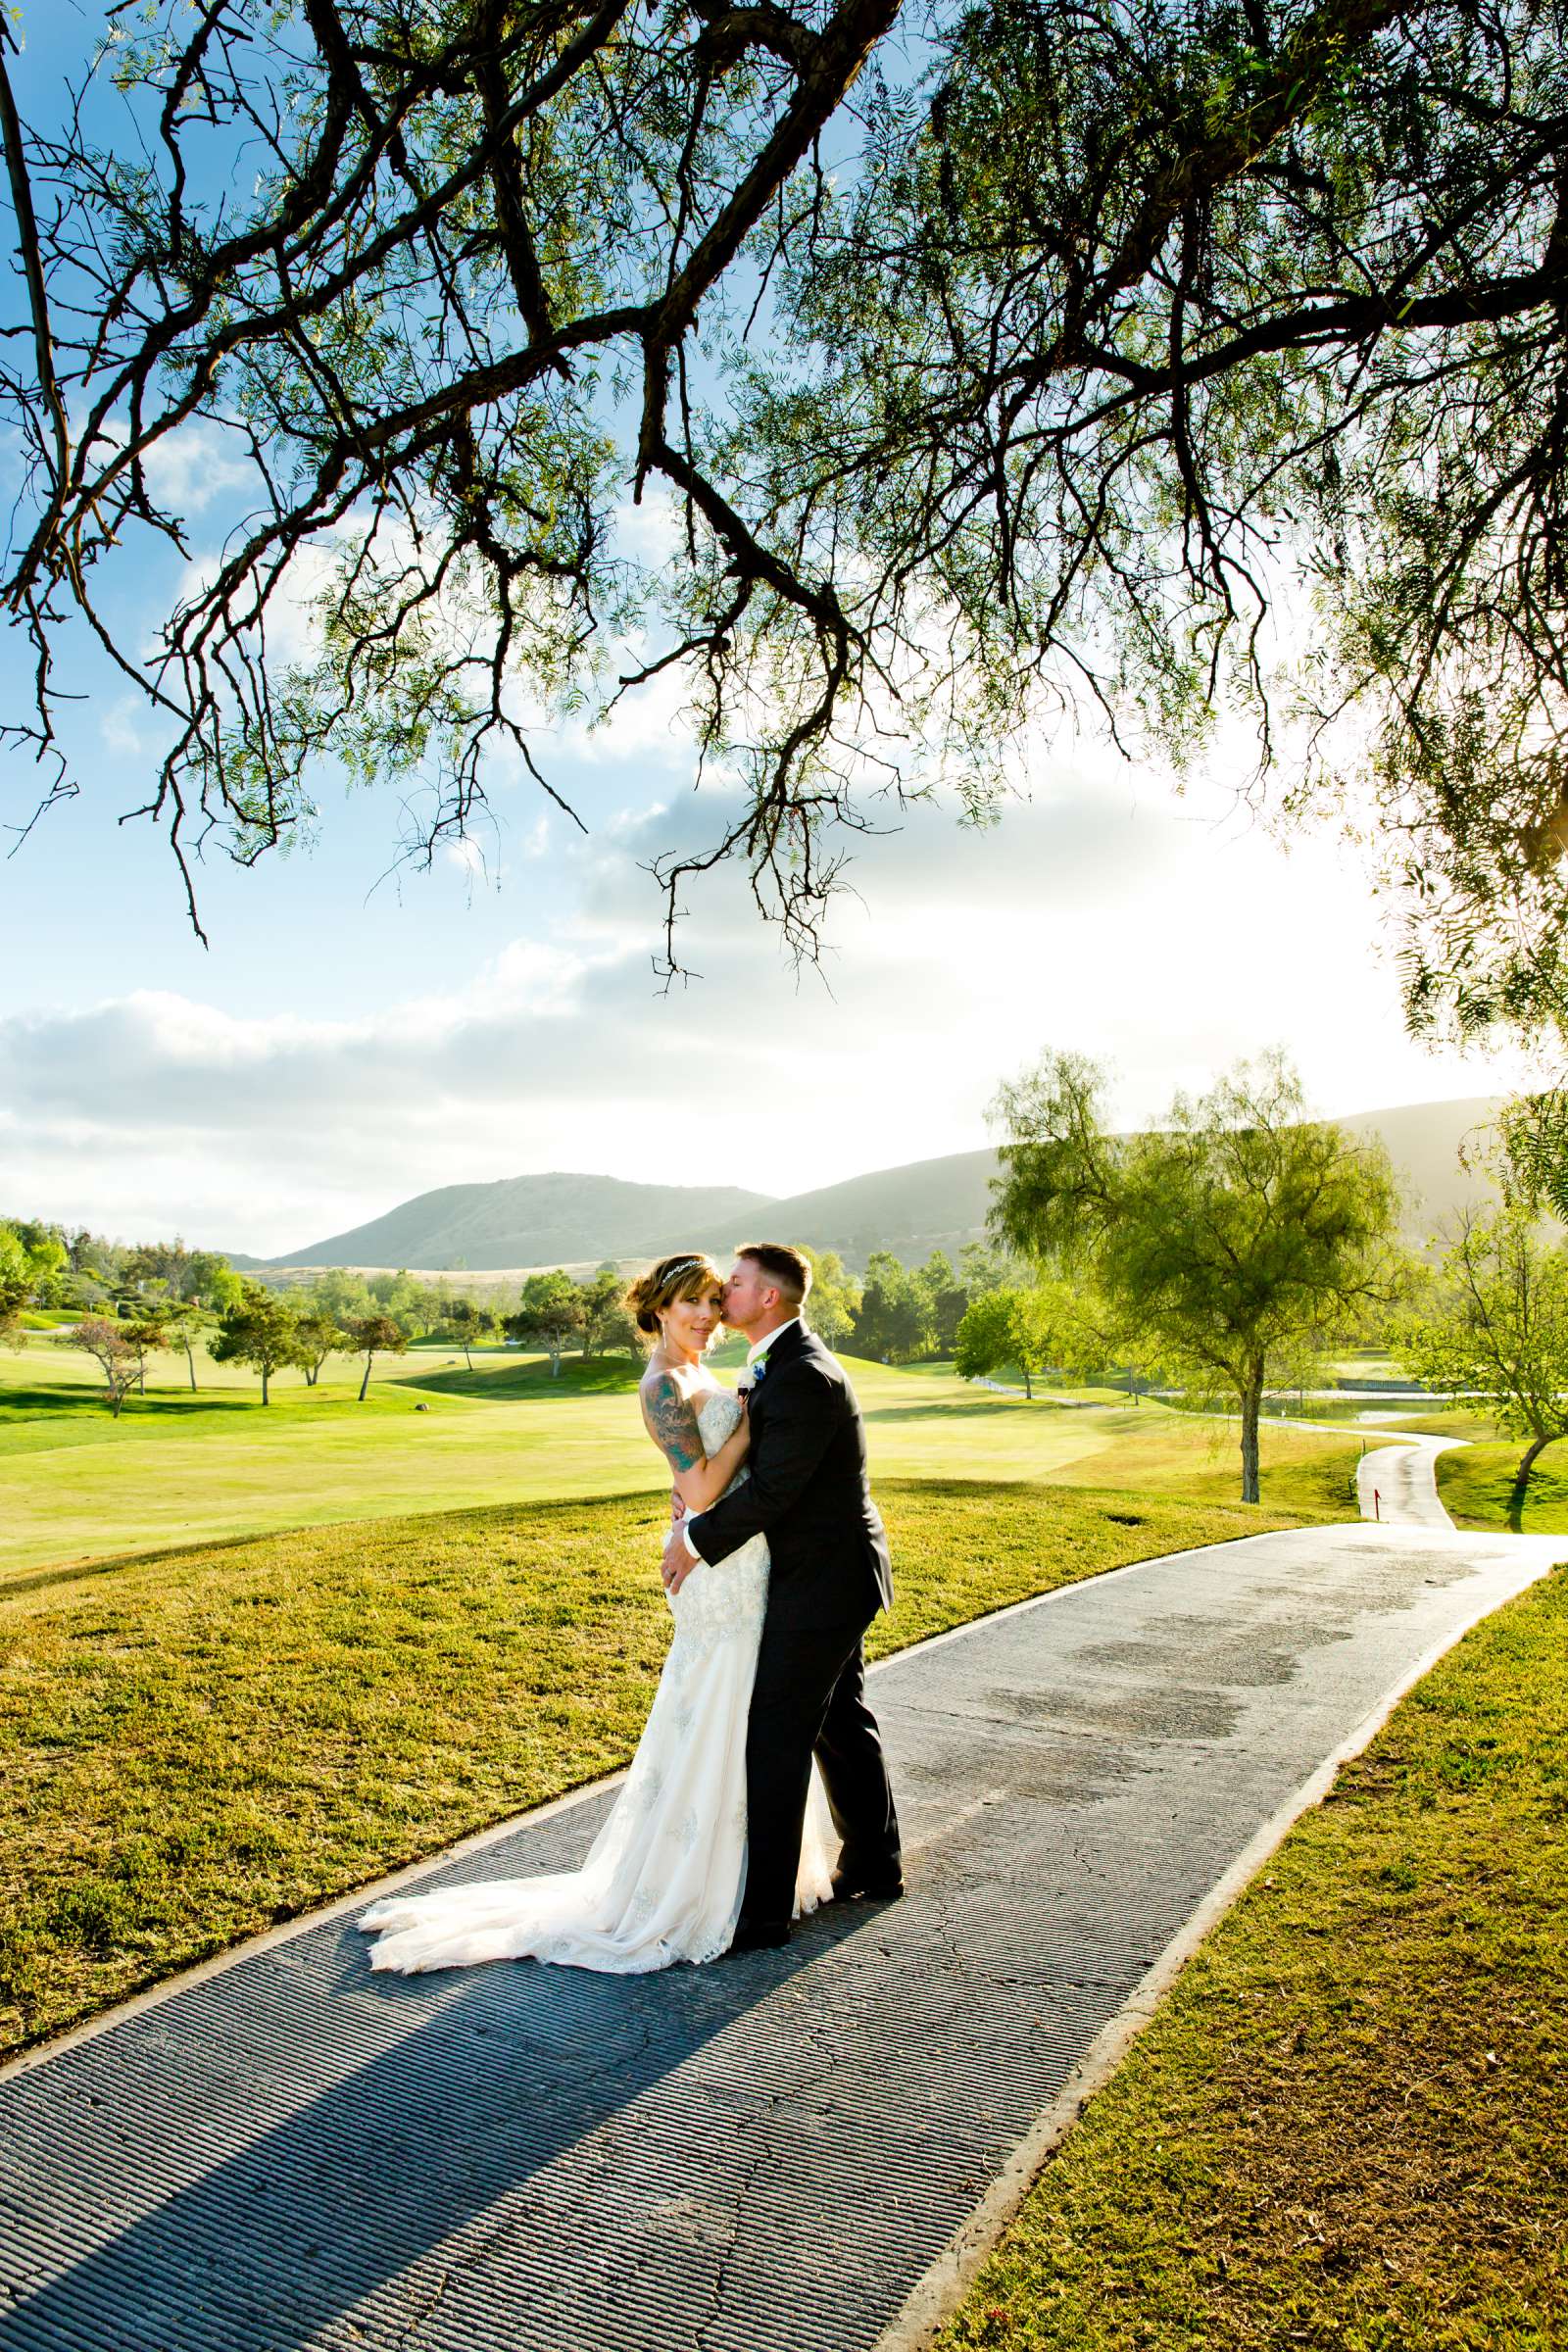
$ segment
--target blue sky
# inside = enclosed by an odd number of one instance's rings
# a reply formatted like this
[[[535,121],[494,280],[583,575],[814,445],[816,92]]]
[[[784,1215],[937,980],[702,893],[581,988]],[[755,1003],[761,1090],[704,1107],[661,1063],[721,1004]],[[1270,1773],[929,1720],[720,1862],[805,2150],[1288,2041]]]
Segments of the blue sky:
[[[1022,798],[990,832],[963,832],[949,809],[924,808],[858,853],[823,977],[796,975],[729,880],[697,899],[683,947],[704,980],[664,997],[652,973],[660,907],[639,860],[716,827],[717,809],[692,804],[693,758],[672,695],[655,689],[596,738],[576,729],[556,741],[548,768],[591,826],[585,841],[521,778],[494,780],[499,845],[488,873],[442,855],[432,873],[383,877],[399,834],[395,804],[323,787],[319,845],[243,872],[217,856],[200,875],[210,949],[192,937],[168,846],[148,825],[114,821],[144,795],[156,738],[120,684],[83,658],[73,746],[82,786],[0,868],[0,1209],[262,1252],[308,1242],[435,1185],[570,1167],[664,1183],[733,1181],[782,1193],[986,1141],[984,1109],[997,1085],[1047,1045],[1090,1051],[1116,1064],[1119,1114],[1143,1119],[1239,1055],[1280,1042],[1294,1052],[1318,1107],[1330,1111],[1502,1089],[1523,1074],[1516,1056],[1424,1053],[1406,1038],[1366,875],[1325,832],[1286,850],[1239,812],[1223,762],[1178,801],[1166,780],[1091,745],[1038,743],[1016,778]],[[65,0],[57,15],[28,10],[29,52],[18,85],[24,111],[93,16]],[[0,815],[24,822],[36,786],[26,762],[0,753]],[[21,647],[0,637],[0,695],[11,711],[26,689]],[[168,571],[121,587],[154,607]]]

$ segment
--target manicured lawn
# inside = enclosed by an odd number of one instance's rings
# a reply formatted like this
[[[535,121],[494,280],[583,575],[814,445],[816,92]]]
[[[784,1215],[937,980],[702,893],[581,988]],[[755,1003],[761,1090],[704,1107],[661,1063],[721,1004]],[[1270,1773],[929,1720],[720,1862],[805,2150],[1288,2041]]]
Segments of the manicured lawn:
[[[382,1362],[363,1406],[348,1380],[281,1383],[265,1410],[252,1377],[201,1364],[197,1396],[173,1376],[111,1418],[79,1354],[32,1348],[0,1359],[0,2038],[37,2034],[244,1934],[620,1763],[634,1744],[667,1635],[653,1560],[667,1488],[636,1413],[634,1363],[567,1363],[556,1378],[543,1358],[432,1350]],[[1238,1505],[1235,1431],[1149,1404],[1065,1410],[972,1390],[946,1369],[855,1364],[879,1486],[899,1545],[901,1609],[879,1640],[900,1642],[1120,1561],[1308,1518],[1353,1514],[1348,1486],[1361,1446],[1328,1433],[1267,1431],[1263,1511]]]
[[[1495,1441],[1499,1433],[1494,1416],[1474,1406],[1456,1405],[1409,1414],[1400,1411],[1396,1419],[1392,1415],[1387,1426],[1415,1434],[1452,1437],[1470,1441]]]
[[[365,1406],[342,1377],[308,1391],[297,1374],[263,1410],[254,1378],[227,1373],[194,1396],[172,1375],[114,1421],[92,1388],[84,1358],[49,1347],[0,1354],[0,1581],[36,1568],[305,1526],[491,1504],[656,1493],[663,1482],[632,1396],[638,1368],[626,1360],[565,1366],[557,1380],[540,1357],[476,1355],[471,1374],[450,1348],[381,1360]],[[849,1362],[866,1414],[875,1477],[945,1476],[1119,1486],[1230,1502],[1240,1490],[1235,1428],[1147,1403],[1076,1409],[1007,1398],[969,1387],[948,1369]],[[1274,1428],[1264,1432],[1264,1495],[1284,1506],[1353,1516],[1348,1481],[1360,1439]]]
[[[1255,2352],[1303,2345],[1315,2352],[1544,2352],[1568,2340],[1568,1577],[1562,1570],[1481,1626],[1413,1692],[1321,1808],[1305,1818],[1189,1966],[1166,2004],[1045,2171],[941,2346],[1040,2352]]]
[[[163,1552],[115,1564],[15,1575],[0,1602],[0,2047],[38,2037],[243,1936],[623,1763],[634,1745],[667,1642],[668,1619],[656,1574],[662,1499],[622,1497],[392,1518]],[[1277,1513],[1020,1483],[882,1481],[900,1581],[898,1610],[874,1634],[880,1653],[1010,1601],[1128,1561],[1291,1523]]]
[[[1513,1484],[1526,1441],[1510,1439],[1458,1447],[1437,1458],[1437,1475],[1440,1496],[1458,1526],[1491,1529],[1508,1529],[1537,1534],[1568,1533],[1568,1445],[1549,1446],[1536,1461],[1521,1503]]]

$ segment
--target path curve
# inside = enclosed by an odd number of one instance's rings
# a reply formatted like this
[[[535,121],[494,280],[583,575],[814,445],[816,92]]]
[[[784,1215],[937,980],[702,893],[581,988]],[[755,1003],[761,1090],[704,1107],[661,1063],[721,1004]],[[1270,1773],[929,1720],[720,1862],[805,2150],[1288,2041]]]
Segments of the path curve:
[[[1390,1432],[1398,1442],[1368,1448],[1357,1469],[1357,1490],[1362,1519],[1389,1525],[1453,1529],[1454,1522],[1440,1498],[1436,1478],[1436,1460],[1440,1454],[1469,1441],[1415,1433]]]
[[[1259,1536],[1125,1567],[1005,1611],[886,1662],[874,1681],[910,1845],[907,1900],[818,1914],[788,1950],[630,1980],[514,1964],[413,1980],[371,1976],[353,1919],[364,1893],[0,2075],[0,2344],[16,2352],[854,2352],[915,2341],[967,2273],[979,2206],[994,2229],[1024,2182],[1040,2125],[1086,2060],[1149,2007],[1191,1929],[1225,1900],[1317,1788],[1313,1771],[1365,1739],[1395,1695],[1466,1627],[1542,1574],[1565,1546],[1550,1541],[1357,1524]],[[418,1874],[432,1883],[571,1866],[611,1801],[600,1787]]]

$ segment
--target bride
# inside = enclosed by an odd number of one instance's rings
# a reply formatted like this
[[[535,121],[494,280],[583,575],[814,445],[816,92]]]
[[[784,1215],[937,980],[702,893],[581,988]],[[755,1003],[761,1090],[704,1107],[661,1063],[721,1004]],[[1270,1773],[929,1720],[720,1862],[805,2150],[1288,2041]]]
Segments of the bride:
[[[378,1936],[370,1966],[407,1973],[521,1956],[613,1973],[637,1973],[717,1957],[733,1937],[746,1878],[746,1727],[767,1597],[769,1564],[766,1538],[757,1535],[717,1565],[700,1564],[668,1598],[675,1630],[648,1721],[623,1786],[578,1873],[453,1886],[428,1894],[388,1896],[362,1915],[359,1926]],[[645,1425],[672,1471],[677,1510],[700,1512],[743,1479],[750,1439],[745,1398],[719,1385],[702,1360],[721,1322],[722,1279],[705,1254],[664,1257],[631,1287],[626,1303],[654,1346],[639,1392]],[[798,1886],[798,1908],[811,1909],[830,1894],[824,1804],[813,1786]]]

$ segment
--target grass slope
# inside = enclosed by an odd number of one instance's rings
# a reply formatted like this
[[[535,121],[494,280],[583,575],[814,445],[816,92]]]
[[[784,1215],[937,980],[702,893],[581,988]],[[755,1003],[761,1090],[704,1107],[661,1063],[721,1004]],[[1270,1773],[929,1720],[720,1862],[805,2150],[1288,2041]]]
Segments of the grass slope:
[[[1178,2352],[1305,2345],[1315,2352],[1539,2352],[1568,2344],[1568,2146],[1561,2124],[1568,2050],[1568,1580],[1561,1571],[1477,1629],[1412,1694],[1205,1942],[1151,2027],[1048,2167],[941,2346],[1034,2352]]]
[[[471,1372],[447,1349],[383,1362],[363,1407],[350,1381],[280,1384],[264,1411],[253,1380],[204,1383],[196,1397],[172,1381],[130,1402],[118,1424],[100,1402],[80,1357],[38,1349],[0,1357],[0,1580],[51,1563],[77,1562],[303,1526],[480,1505],[657,1493],[662,1482],[632,1397],[637,1369],[625,1361],[566,1366],[558,1382],[540,1358],[479,1355]],[[947,1368],[899,1369],[854,1360],[849,1366],[866,1416],[875,1478],[936,1475],[1121,1486],[1229,1503],[1239,1491],[1235,1428],[1147,1404],[1084,1409],[1001,1396],[969,1387]],[[1353,1516],[1349,1480],[1361,1439],[1275,1428],[1263,1433],[1264,1497],[1284,1507]]]
[[[1507,1529],[1536,1534],[1568,1533],[1568,1448],[1549,1446],[1536,1462],[1522,1499],[1513,1483],[1526,1441],[1510,1439],[1504,1442],[1480,1443],[1453,1449],[1438,1457],[1437,1474],[1440,1497],[1458,1526],[1494,1530]]]
[[[631,1753],[666,1645],[668,1621],[655,1567],[664,1511],[652,1497],[514,1506],[305,1531],[12,1580],[0,1611],[0,2048],[39,2037],[161,1976],[489,1823],[619,1766]],[[872,1636],[879,1654],[1021,1597],[1139,1558],[1290,1523],[1278,1514],[1150,1497],[966,1482],[888,1482],[882,1488],[900,1580],[898,1607]]]

